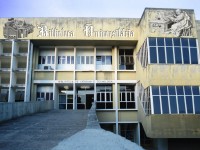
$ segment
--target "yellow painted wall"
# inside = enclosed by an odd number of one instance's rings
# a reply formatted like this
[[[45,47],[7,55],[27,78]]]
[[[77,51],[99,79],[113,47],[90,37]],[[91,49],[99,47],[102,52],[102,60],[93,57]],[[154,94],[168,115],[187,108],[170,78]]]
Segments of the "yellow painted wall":
[[[84,72],[76,72],[76,80],[94,80],[94,72],[86,71]]]
[[[164,65],[158,64],[160,65],[148,65],[147,68],[138,67],[137,78],[140,80],[144,87],[147,87],[151,85],[200,85],[200,74],[199,76],[200,69],[200,65],[177,65],[179,64],[171,65]]]
[[[106,71],[102,72],[104,71],[100,72],[96,72],[96,79],[99,80],[114,80],[114,72],[112,72],[108,71],[110,72]]]
[[[137,115],[137,111],[121,111],[120,109],[119,114],[119,118],[118,116],[119,122],[121,122],[134,121],[138,121]]]
[[[42,72],[35,72],[35,75],[34,80],[53,80],[54,74],[54,72],[52,71],[45,71],[47,72],[44,71]]]
[[[59,71],[61,72],[57,71],[56,74],[56,80],[73,80],[73,76],[74,72],[73,71],[69,72],[67,72]]]
[[[123,71],[118,71],[117,75],[118,73],[118,80],[137,80],[136,76],[136,72],[134,70],[133,72],[131,71],[132,72],[127,71],[121,72]]]
[[[115,111],[97,111],[97,115],[99,122],[115,122]]]

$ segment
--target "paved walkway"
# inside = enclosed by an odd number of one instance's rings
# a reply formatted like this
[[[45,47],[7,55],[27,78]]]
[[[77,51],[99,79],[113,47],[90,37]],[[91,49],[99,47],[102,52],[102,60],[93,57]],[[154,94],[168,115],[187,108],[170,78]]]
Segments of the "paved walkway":
[[[83,130],[86,126],[87,122],[87,118],[88,110],[75,110],[77,111],[69,110],[54,110],[44,113],[38,113],[30,116],[26,116],[3,123],[0,124],[0,150],[49,150],[55,146],[61,141],[66,138],[71,136],[79,131]]]

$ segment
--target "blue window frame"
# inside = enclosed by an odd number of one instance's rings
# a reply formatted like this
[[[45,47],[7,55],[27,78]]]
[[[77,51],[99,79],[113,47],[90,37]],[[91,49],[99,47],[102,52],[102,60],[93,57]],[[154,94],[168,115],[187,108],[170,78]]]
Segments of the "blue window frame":
[[[154,113],[157,114],[200,114],[200,95],[199,86],[151,86],[152,104],[154,109]]]
[[[199,60],[197,43],[196,39],[192,38],[155,38],[151,37],[150,39],[149,37],[149,49],[150,63],[154,63],[163,64],[163,63],[168,64],[196,64],[200,63],[198,61],[198,58]]]

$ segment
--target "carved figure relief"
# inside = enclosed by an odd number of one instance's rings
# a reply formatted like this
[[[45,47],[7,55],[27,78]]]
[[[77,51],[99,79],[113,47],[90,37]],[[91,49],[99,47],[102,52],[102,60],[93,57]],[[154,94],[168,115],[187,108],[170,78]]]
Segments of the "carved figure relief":
[[[3,28],[3,33],[5,38],[11,39],[24,38],[28,36],[28,34],[32,33],[33,31],[34,26],[32,24],[28,24],[24,21],[20,20],[16,20],[13,18],[9,19],[8,18],[8,22],[6,22]]]
[[[153,33],[154,32],[157,30],[160,32],[169,34],[171,33],[178,37],[183,36],[191,36],[192,33],[191,32],[192,25],[190,16],[184,11],[178,9],[174,12],[175,11],[166,11],[158,12],[155,21],[151,21],[150,23],[150,27]]]

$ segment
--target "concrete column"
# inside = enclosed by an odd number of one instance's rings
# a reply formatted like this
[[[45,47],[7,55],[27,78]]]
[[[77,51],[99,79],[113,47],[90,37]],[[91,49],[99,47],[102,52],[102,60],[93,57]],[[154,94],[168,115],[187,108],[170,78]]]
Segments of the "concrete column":
[[[31,40],[27,41],[28,43],[28,52],[27,57],[26,72],[25,87],[25,96],[24,100],[25,102],[29,102],[30,100],[31,83],[32,67],[33,51],[33,44],[29,41]]]
[[[16,41],[12,40],[12,49],[11,53],[12,51],[11,55],[11,59],[10,74],[10,80],[9,91],[8,102],[15,102],[15,92],[13,88],[14,82],[16,83],[16,79],[15,79],[13,70],[14,66],[14,56],[15,46],[15,42]]]
[[[117,71],[118,65],[117,60],[118,62],[117,57],[117,48],[115,45],[114,50],[115,64],[116,64],[115,67],[115,86],[114,84],[115,89],[114,87],[115,93],[115,110],[116,108],[115,112],[116,124],[116,134],[119,134],[118,117],[118,91],[117,76]]]

